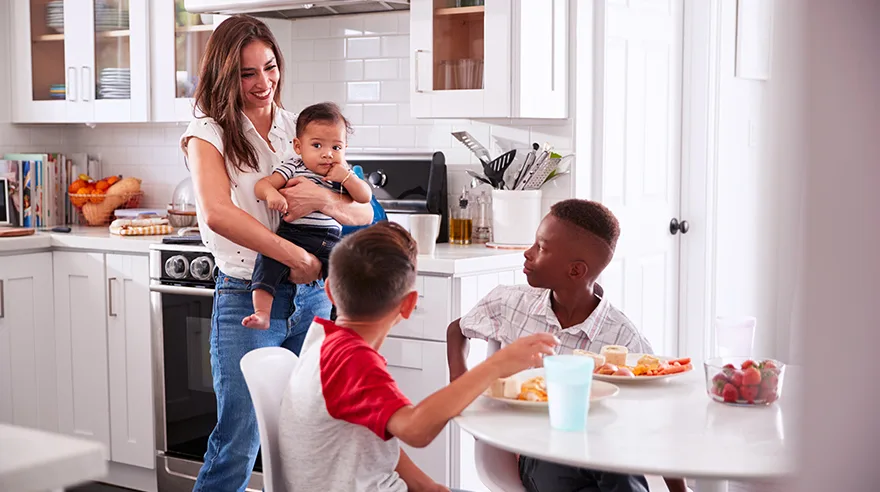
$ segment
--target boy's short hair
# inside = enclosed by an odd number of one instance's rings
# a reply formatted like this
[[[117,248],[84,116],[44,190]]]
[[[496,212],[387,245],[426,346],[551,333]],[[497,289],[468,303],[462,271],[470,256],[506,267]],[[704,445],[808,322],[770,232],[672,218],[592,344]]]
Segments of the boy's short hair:
[[[307,106],[298,116],[296,122],[296,134],[297,138],[302,138],[308,125],[314,122],[329,124],[336,124],[343,123],[346,129],[346,135],[352,134],[352,128],[350,122],[346,119],[338,105],[332,102],[323,102]]]
[[[559,219],[571,223],[579,228],[596,236],[610,247],[611,251],[615,249],[620,233],[620,228],[618,220],[608,208],[598,202],[580,199],[569,199],[558,202],[551,207],[550,214]]]
[[[334,247],[330,255],[329,276],[331,294],[340,314],[355,319],[373,319],[386,314],[400,303],[404,296],[414,289],[417,269],[417,246],[415,241],[405,229],[396,223],[383,221],[347,236]]]

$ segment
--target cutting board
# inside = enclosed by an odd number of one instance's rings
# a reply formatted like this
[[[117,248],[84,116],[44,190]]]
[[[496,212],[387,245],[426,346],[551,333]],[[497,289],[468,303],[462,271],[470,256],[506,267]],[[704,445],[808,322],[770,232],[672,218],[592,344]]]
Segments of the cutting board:
[[[0,238],[7,237],[14,237],[25,236],[34,234],[35,230],[36,229],[30,228],[0,227]]]

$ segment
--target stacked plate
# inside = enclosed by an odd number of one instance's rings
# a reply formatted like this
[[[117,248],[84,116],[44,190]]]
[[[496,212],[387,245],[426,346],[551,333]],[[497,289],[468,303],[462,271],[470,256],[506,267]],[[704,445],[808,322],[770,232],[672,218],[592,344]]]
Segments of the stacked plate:
[[[130,68],[105,68],[100,71],[98,82],[98,99],[131,99],[131,93]]]
[[[50,2],[46,6],[46,23],[47,27],[59,33],[64,33],[64,18],[63,14],[64,4],[63,0],[55,0]]]
[[[129,11],[124,5],[127,3],[120,1],[120,4],[101,0],[96,0],[95,5],[95,28],[98,32],[114,30],[122,30],[129,29]]]
[[[65,99],[66,95],[66,89],[65,84],[51,84],[50,87],[50,98],[55,99]]]

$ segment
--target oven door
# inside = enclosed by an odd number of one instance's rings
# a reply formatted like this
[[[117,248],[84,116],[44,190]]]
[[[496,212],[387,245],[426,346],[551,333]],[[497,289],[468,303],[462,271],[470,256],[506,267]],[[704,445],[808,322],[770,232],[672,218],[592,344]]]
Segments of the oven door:
[[[192,486],[202,464],[209,437],[217,421],[216,397],[213,390],[210,355],[211,318],[213,306],[213,289],[162,284],[154,280],[151,285],[154,361],[154,376],[158,481],[160,491],[192,490]],[[255,474],[248,489],[262,489],[262,476]],[[253,471],[262,472],[259,455]]]

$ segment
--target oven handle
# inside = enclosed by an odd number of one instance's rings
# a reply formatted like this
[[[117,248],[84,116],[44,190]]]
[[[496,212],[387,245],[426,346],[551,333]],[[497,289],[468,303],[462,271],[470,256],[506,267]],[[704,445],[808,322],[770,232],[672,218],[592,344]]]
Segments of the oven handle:
[[[214,293],[214,289],[187,287],[163,285],[150,285],[150,291],[154,292],[170,294],[193,295],[207,297],[213,297]]]

